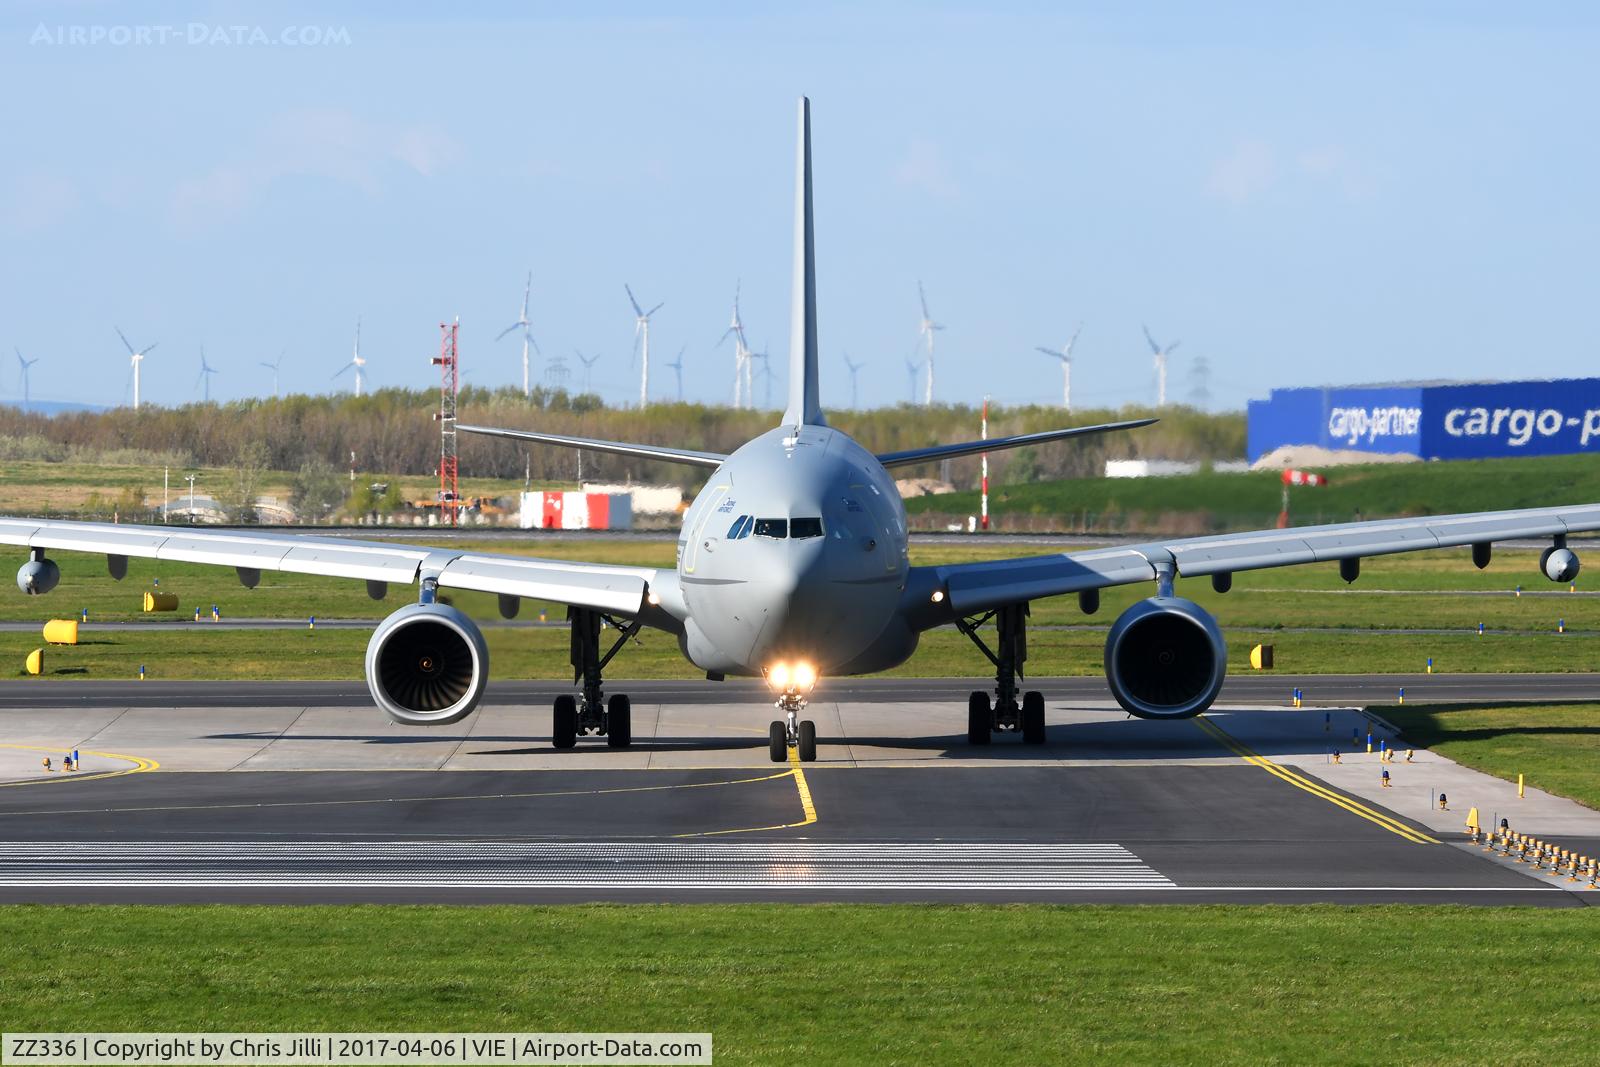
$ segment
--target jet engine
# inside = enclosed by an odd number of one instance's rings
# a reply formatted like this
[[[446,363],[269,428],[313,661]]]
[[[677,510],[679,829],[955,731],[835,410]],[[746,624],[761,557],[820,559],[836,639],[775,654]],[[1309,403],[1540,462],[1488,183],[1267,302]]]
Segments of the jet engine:
[[[59,566],[53,561],[39,555],[20,567],[16,579],[19,589],[26,595],[40,595],[48,593],[56,587],[60,579]]]
[[[438,603],[412,604],[388,616],[373,633],[366,652],[365,667],[369,688],[376,704],[397,722],[409,725],[442,725],[458,722],[473,711],[485,691],[489,665],[488,651],[480,630],[472,620],[456,608]]]
[[[1137,717],[1152,719],[1186,718],[1199,714],[1209,707],[1218,695],[1226,674],[1226,645],[1214,618],[1192,601],[1176,597],[1152,597],[1132,606],[1117,619],[1108,633],[1104,661],[1106,676],[1112,693],[1123,708]]]

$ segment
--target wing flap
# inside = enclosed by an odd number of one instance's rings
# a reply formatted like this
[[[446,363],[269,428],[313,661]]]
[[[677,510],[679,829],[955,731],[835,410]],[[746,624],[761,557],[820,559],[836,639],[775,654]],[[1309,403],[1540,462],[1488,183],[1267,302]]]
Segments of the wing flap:
[[[411,585],[423,574],[437,575],[441,587],[542,599],[630,615],[640,612],[649,586],[658,579],[653,569],[472,553],[432,547],[282,533],[0,518],[0,544],[261,570],[274,570],[346,579]]]
[[[478,555],[462,555],[447,563],[437,578],[441,587],[507,594],[585,606],[630,615],[637,614],[642,608],[652,571],[559,564],[538,560]]]
[[[1600,531],[1600,504],[1565,507],[1384,520],[1152,542],[1124,547],[1037,557],[930,567],[934,584],[946,590],[950,610],[958,615],[972,614],[1010,603],[1154,579],[1158,563],[1173,562],[1179,576],[1191,577],[1509,540]],[[930,626],[939,623],[938,613],[928,615]]]
[[[1148,558],[1135,549],[1128,548],[1005,560],[938,568],[952,609],[961,614],[980,612],[1004,604],[1153,579],[1156,570]]]

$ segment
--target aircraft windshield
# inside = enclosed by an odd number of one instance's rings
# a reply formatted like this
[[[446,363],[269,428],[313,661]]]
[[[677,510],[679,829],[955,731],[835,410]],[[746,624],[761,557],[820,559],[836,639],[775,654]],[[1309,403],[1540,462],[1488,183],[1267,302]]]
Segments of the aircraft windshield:
[[[754,534],[757,536],[781,539],[788,537],[788,520],[780,518],[757,518],[754,524]]]
[[[804,538],[819,537],[823,535],[823,525],[820,517],[796,517],[791,520],[790,536],[794,538]]]

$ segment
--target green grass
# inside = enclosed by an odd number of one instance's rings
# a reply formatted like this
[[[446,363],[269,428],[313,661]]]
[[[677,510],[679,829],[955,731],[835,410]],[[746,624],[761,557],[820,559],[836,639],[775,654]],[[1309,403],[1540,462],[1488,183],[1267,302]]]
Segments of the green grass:
[[[132,679],[145,664],[149,679],[251,679],[360,680],[369,631],[340,629],[242,630],[220,627],[214,630],[130,631],[84,631],[82,644],[46,648],[46,677],[61,679]],[[1310,633],[1228,630],[1230,672],[1247,673],[1250,646],[1263,641],[1275,644],[1277,674],[1419,673],[1432,655],[1437,673],[1516,672],[1570,672],[1596,669],[1594,658],[1583,655],[1585,638],[1574,635],[1500,636]],[[485,631],[494,679],[570,679],[567,633],[563,628],[492,628]],[[1091,676],[1101,674],[1104,634],[1097,630],[1046,630],[1029,633],[1029,676]],[[913,657],[888,675],[911,677],[980,678],[992,673],[986,662],[966,638],[949,629],[927,632]],[[702,673],[684,660],[672,636],[647,629],[613,661],[607,676],[622,679],[694,679]],[[0,660],[5,676],[21,677],[25,654],[42,644],[38,633],[0,633]]]
[[[1507,703],[1380,707],[1372,709],[1399,727],[1407,739],[1472,768],[1512,782],[1522,773],[1527,784],[1600,810],[1600,704]]]
[[[1291,509],[1297,523],[1349,521],[1358,513],[1365,518],[1450,513],[1600,501],[1600,465],[1586,455],[1415,464],[1377,464],[1332,468],[1328,487],[1293,489]],[[998,486],[991,490],[991,511],[996,529],[1032,528],[1024,519],[1053,519],[1064,529],[1080,529],[1087,514],[1092,529],[1245,529],[1272,525],[1280,509],[1282,485],[1278,471],[1263,471],[1134,479],[1087,478]],[[936,524],[934,516],[964,516],[978,512],[978,494],[967,492],[907,500],[908,511],[925,526]]]
[[[8,1031],[596,1031],[711,1031],[718,1064],[790,1062],[833,1063],[1575,1063],[1592,1058],[1600,973],[1592,964],[1600,911],[1461,908],[703,905],[534,907],[11,907],[0,911],[0,1021]]]
[[[125,491],[142,491],[146,507],[159,509],[162,501],[162,468],[158,465],[73,461],[7,460],[0,474],[0,515],[59,514],[81,510],[96,496],[107,511]],[[228,467],[185,467],[171,469],[169,485],[170,500],[176,508],[187,495],[186,474],[197,474],[197,492],[206,495],[237,477]],[[381,476],[358,471],[359,485],[377,481],[397,482],[405,499],[433,499],[439,487],[438,477],[421,475]],[[462,477],[459,490],[464,497],[498,497],[518,494],[524,489],[524,480]],[[296,473],[289,471],[266,471],[258,492],[287,500]],[[534,488],[557,487],[554,483],[542,483]]]

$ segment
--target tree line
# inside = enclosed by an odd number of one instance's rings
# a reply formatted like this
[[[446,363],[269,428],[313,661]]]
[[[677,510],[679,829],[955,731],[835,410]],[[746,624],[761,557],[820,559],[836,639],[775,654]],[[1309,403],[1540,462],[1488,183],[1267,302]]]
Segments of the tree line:
[[[353,460],[359,471],[420,476],[437,471],[440,445],[437,390],[384,389],[365,396],[319,395],[61,413],[50,416],[0,406],[0,453],[17,458],[94,460],[235,468],[244,472],[242,494],[262,470],[290,471],[346,469]],[[642,409],[604,407],[597,396],[537,388],[529,399],[513,388],[468,387],[457,398],[460,422],[727,453],[777,423],[777,413],[682,403],[661,403]],[[1179,407],[1162,410],[1160,423],[1144,429],[1035,446],[991,456],[991,470],[1025,482],[1097,475],[1108,458],[1154,458],[1211,461],[1243,457],[1246,424],[1242,413],[1211,414]],[[695,488],[705,473],[673,464],[461,435],[459,446],[464,476],[564,482],[589,481],[679,482]],[[886,452],[978,437],[979,411],[966,405],[904,406],[828,413],[830,424],[848,432],[871,451]],[[1086,409],[1064,414],[1056,407],[990,407],[990,437],[1140,417],[1152,413],[1146,408]],[[960,489],[976,485],[979,460],[971,457],[900,474],[949,477]]]

